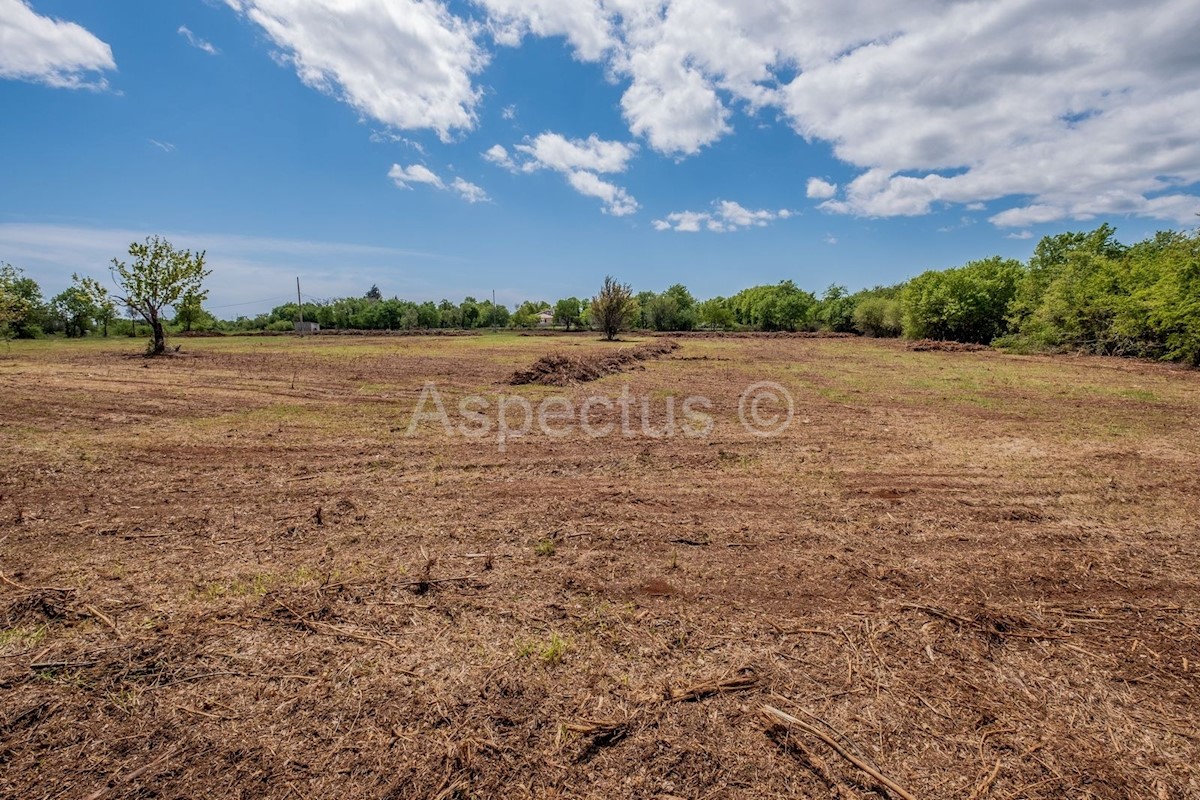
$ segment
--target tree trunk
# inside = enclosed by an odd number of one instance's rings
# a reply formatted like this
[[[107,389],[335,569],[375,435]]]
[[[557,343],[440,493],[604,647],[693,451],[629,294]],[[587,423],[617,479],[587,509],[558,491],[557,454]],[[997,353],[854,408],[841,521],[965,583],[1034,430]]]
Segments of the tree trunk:
[[[153,347],[151,353],[153,355],[159,355],[165,352],[166,348],[165,334],[162,321],[155,315],[150,321],[153,332]]]

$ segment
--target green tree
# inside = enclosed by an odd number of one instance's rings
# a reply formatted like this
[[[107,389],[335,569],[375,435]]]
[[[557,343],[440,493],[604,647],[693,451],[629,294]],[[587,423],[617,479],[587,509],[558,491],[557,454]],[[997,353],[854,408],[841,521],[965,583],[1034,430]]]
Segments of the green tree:
[[[854,330],[854,321],[853,317],[856,303],[844,286],[832,285],[827,288],[814,313],[815,321],[824,329],[833,332],[849,332]]]
[[[173,307],[189,294],[202,300],[208,295],[201,285],[210,272],[204,269],[205,251],[194,254],[189,250],[177,250],[165,239],[151,235],[144,243],[134,242],[129,247],[130,264],[114,258],[112,263],[123,294],[115,299],[134,310],[151,326],[152,339],[148,353],[155,356],[166,351],[166,338],[162,315],[164,308]]]
[[[1010,309],[1026,269],[1020,262],[998,256],[942,271],[927,271],[907,284],[901,295],[904,335],[910,338],[925,338],[987,344],[1007,332]]]
[[[175,306],[176,315],[174,322],[176,326],[181,326],[185,332],[192,332],[195,326],[203,317],[207,313],[203,311],[201,299],[194,292],[188,291]]]
[[[609,341],[614,340],[620,331],[626,329],[638,317],[638,305],[628,284],[622,284],[607,275],[600,291],[591,301],[591,323],[598,327]]]
[[[581,300],[575,297],[569,297],[557,301],[554,308],[554,321],[565,326],[567,331],[570,331],[572,325],[580,326],[583,304]]]
[[[102,326],[104,338],[108,336],[110,325],[116,317],[116,304],[106,288],[93,278],[85,276],[81,278],[73,274],[73,280],[77,282],[82,290],[88,294],[94,307],[94,320]]]
[[[45,320],[47,312],[40,288],[34,280],[24,276],[22,270],[6,263],[0,263],[0,333],[6,338],[36,338],[42,335],[42,324]]]
[[[737,323],[727,300],[721,296],[701,302],[697,307],[697,311],[699,322],[706,327],[713,329],[729,330]]]
[[[98,312],[92,293],[83,284],[83,280],[76,274],[72,275],[73,284],[53,299],[51,305],[55,314],[63,323],[64,331],[68,337],[75,336],[84,337],[90,329],[92,321]]]
[[[897,299],[874,296],[864,298],[855,305],[852,317],[854,328],[861,334],[872,337],[898,337],[902,331],[902,321],[900,304]]]

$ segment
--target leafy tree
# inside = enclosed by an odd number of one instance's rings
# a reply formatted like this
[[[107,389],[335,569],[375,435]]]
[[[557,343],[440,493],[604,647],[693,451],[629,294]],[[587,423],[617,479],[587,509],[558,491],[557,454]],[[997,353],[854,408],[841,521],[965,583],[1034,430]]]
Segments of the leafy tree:
[[[63,323],[64,331],[68,337],[74,336],[83,337],[90,330],[92,319],[99,313],[92,295],[82,284],[82,280],[75,273],[72,285],[55,297],[51,303],[54,313]]]
[[[549,304],[544,301],[526,301],[521,303],[517,310],[511,317],[511,322],[513,326],[523,328],[534,328],[540,323],[539,313],[550,308]]]
[[[382,294],[377,285],[373,284],[364,297],[369,300],[376,301],[382,300]]]
[[[736,320],[727,300],[721,296],[701,302],[697,307],[697,314],[700,323],[708,328],[727,330],[735,326]]]
[[[962,267],[940,271],[927,271],[907,284],[901,295],[904,334],[910,338],[928,338],[987,344],[1007,332],[1010,309],[1025,271],[1021,262],[997,257],[970,262]]]
[[[653,291],[641,291],[636,296],[636,300],[638,308],[636,319],[632,324],[639,329],[644,330],[652,327],[650,317],[650,307],[656,295]]]
[[[620,331],[626,329],[638,317],[638,305],[628,284],[622,284],[607,275],[600,291],[591,301],[591,320],[604,334],[607,340],[613,341]]]
[[[872,337],[898,337],[902,331],[902,319],[900,303],[897,299],[874,296],[869,296],[858,302],[854,309],[852,317],[855,330],[864,335]]]
[[[185,332],[192,332],[194,327],[202,318],[205,313],[203,309],[201,300],[194,292],[188,291],[176,306],[175,325],[182,326]]]
[[[189,250],[177,250],[167,240],[151,235],[144,243],[134,242],[129,246],[130,264],[114,258],[112,263],[123,294],[115,299],[134,310],[151,326],[152,338],[149,355],[165,353],[166,339],[162,315],[164,308],[173,307],[189,294],[203,300],[208,294],[202,287],[203,281],[211,272],[204,269],[205,251],[194,254]]]
[[[805,329],[811,325],[811,318],[817,302],[812,294],[800,289],[789,279],[775,285],[762,285],[743,290],[728,301],[738,323],[764,331]]]
[[[565,326],[567,331],[570,331],[572,325],[580,326],[583,305],[582,301],[575,297],[570,297],[558,300],[554,308],[554,321]]]
[[[23,271],[6,263],[0,263],[0,333],[6,338],[39,338],[43,333],[41,325],[45,320],[47,310],[42,298],[40,287],[34,280],[23,276]]]
[[[824,329],[833,332],[850,332],[854,330],[854,321],[853,317],[856,303],[854,299],[843,286],[832,285],[827,288],[814,313],[815,321]]]
[[[94,307],[94,320],[101,325],[103,330],[103,336],[108,337],[109,328],[116,315],[116,305],[106,288],[93,278],[85,276],[81,278],[73,274],[73,280],[78,283],[81,289],[88,294]]]

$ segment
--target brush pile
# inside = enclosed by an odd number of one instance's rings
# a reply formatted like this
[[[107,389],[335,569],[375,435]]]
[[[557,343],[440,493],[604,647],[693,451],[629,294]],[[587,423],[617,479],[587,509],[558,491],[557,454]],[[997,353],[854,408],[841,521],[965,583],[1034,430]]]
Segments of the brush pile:
[[[680,345],[671,339],[606,353],[590,354],[581,356],[562,353],[552,353],[540,358],[527,368],[516,372],[508,382],[512,385],[537,384],[551,386],[567,386],[596,380],[605,376],[626,371],[643,361],[659,358],[677,349]]]

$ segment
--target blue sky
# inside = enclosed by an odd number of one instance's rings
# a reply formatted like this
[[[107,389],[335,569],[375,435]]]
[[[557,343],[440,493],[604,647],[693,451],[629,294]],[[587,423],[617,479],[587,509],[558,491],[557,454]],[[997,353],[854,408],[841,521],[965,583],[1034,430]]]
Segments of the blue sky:
[[[833,6],[813,0],[472,0],[178,0],[0,0],[0,101],[7,123],[0,127],[0,259],[24,268],[52,295],[77,271],[108,279],[107,263],[134,239],[154,232],[210,254],[212,307],[221,316],[258,312],[289,298],[298,274],[313,298],[363,293],[371,286],[417,300],[497,295],[504,302],[591,294],[606,273],[655,291],[678,281],[705,297],[788,278],[815,292],[834,282],[856,289],[994,254],[1026,258],[1040,235],[1112,222],[1126,242],[1163,228],[1193,228],[1200,171],[1199,7],[1194,2],[1068,3],[859,2]]]

